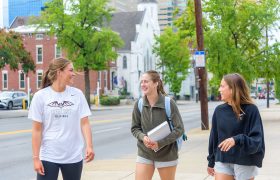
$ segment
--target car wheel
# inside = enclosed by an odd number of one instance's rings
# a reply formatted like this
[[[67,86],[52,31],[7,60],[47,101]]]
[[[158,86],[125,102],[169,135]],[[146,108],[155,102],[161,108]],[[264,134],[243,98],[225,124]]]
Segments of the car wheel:
[[[9,102],[7,108],[7,109],[11,110],[13,107],[13,103],[11,102]]]

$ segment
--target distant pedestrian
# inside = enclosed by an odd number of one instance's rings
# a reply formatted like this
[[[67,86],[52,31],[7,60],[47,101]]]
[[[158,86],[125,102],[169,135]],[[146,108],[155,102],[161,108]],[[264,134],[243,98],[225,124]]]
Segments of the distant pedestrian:
[[[48,69],[45,73],[42,80],[42,89],[35,93],[30,108],[28,117],[33,120],[32,131],[32,139],[33,159],[34,169],[37,173],[37,180],[57,180],[59,171],[60,168],[64,180],[80,180],[83,166],[83,156],[84,138],[86,143],[85,150],[85,161],[88,162],[93,160],[94,156],[92,141],[91,129],[88,118],[91,113],[84,95],[80,90],[70,86],[69,85],[73,83],[73,78],[75,75],[73,65],[70,61],[62,58],[54,59],[50,64]]]
[[[151,180],[153,176],[156,167],[162,180],[175,180],[175,174],[178,161],[178,148],[176,143],[176,139],[180,137],[184,132],[184,127],[181,116],[175,102],[171,99],[170,103],[171,113],[171,120],[174,126],[174,128],[169,135],[165,138],[156,142],[152,140],[147,136],[147,132],[162,123],[168,120],[167,117],[165,107],[165,96],[166,94],[163,88],[163,84],[158,73],[158,72],[151,70],[144,73],[141,78],[141,89],[144,95],[143,99],[142,107],[142,111],[140,112],[137,101],[135,104],[132,117],[132,124],[131,131],[133,136],[137,138],[138,153],[136,163],[135,180]]]
[[[212,120],[212,127],[209,139],[209,145],[208,166],[207,170],[210,175],[215,176],[215,180],[253,180],[258,173],[258,167],[262,167],[262,163],[265,152],[265,148],[264,135],[262,121],[259,111],[256,105],[253,104],[249,94],[249,89],[244,79],[241,75],[236,73],[225,75],[221,81],[219,90],[221,95],[221,99],[226,103],[220,105],[215,109]]]

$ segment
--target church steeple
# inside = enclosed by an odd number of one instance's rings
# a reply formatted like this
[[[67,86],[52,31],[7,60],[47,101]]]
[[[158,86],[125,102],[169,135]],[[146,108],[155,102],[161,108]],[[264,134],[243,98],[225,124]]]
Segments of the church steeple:
[[[151,21],[153,25],[152,24],[155,34],[157,34],[158,35],[160,31],[158,20],[158,5],[156,0],[140,0],[138,1],[138,5],[137,7],[138,11],[146,11],[146,12],[150,18]]]

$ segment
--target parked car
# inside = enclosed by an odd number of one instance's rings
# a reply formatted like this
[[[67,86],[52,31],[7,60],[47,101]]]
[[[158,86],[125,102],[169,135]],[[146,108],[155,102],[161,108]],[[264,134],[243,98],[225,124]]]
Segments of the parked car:
[[[22,107],[23,105],[22,103],[24,99],[26,102],[27,98],[27,94],[25,92],[21,91],[4,91],[0,93],[0,108],[12,109],[14,107]]]

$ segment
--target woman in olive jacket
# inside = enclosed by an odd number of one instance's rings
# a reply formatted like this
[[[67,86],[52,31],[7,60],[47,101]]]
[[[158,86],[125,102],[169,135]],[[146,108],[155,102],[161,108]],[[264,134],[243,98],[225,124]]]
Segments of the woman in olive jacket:
[[[143,105],[141,113],[138,107],[138,100],[135,104],[132,117],[132,124],[131,131],[133,136],[137,138],[138,153],[136,163],[135,180],[151,180],[154,173],[156,167],[162,180],[174,180],[175,178],[176,167],[178,162],[178,150],[176,142],[176,139],[180,137],[184,132],[184,127],[181,116],[175,103],[171,98],[170,104],[171,114],[171,120],[174,127],[172,131],[168,136],[163,139],[156,142],[152,141],[147,135],[147,132],[164,122],[168,120],[165,110],[165,99],[164,95],[166,94],[163,88],[163,84],[158,73],[158,72],[151,70],[144,73],[141,78],[141,89],[144,96],[143,99]]]

